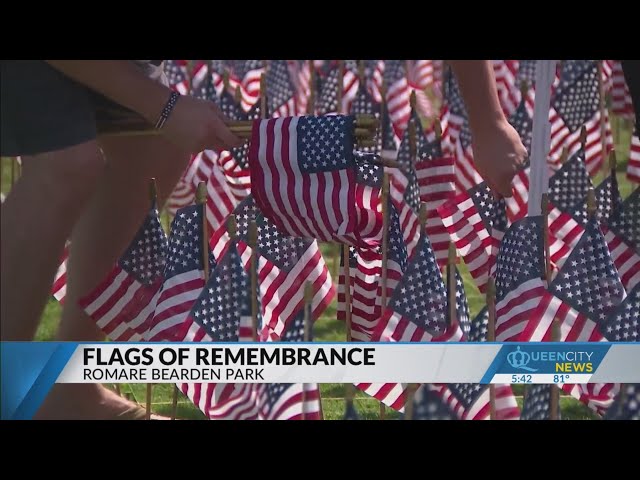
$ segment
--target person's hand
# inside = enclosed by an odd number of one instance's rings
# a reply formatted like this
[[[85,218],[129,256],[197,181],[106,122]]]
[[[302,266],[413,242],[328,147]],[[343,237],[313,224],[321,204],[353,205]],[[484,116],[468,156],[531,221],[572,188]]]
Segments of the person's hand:
[[[506,121],[491,122],[473,132],[473,138],[472,145],[475,165],[478,171],[496,195],[507,197],[512,197],[511,181],[526,160],[528,154],[516,130]]]
[[[169,139],[179,147],[191,153],[196,153],[206,149],[217,150],[229,150],[234,147],[242,146],[243,141],[231,132],[226,123],[226,119],[218,107],[212,102],[185,95],[180,97],[164,125],[162,131]]]

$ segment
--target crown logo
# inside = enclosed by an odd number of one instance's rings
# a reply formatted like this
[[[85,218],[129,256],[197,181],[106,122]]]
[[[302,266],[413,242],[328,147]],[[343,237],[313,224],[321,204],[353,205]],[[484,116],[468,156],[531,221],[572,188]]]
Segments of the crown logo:
[[[520,369],[532,372],[538,371],[534,369],[527,366],[531,359],[531,357],[529,353],[522,351],[520,346],[518,346],[516,351],[512,352],[508,354],[507,359],[510,365],[514,368]]]

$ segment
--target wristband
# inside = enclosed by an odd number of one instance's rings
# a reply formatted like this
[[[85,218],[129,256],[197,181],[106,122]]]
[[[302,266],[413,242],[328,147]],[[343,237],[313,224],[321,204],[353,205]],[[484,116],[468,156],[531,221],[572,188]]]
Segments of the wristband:
[[[168,100],[164,107],[158,120],[155,126],[155,129],[159,130],[163,127],[165,123],[172,111],[175,106],[180,95],[177,91],[172,91]]]

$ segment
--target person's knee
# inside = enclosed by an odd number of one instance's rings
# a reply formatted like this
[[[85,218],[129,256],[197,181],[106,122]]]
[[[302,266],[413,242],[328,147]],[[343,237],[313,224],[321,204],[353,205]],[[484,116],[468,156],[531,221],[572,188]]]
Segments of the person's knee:
[[[62,150],[32,157],[32,166],[24,173],[37,179],[38,186],[42,188],[50,200],[63,208],[67,208],[68,204],[74,202],[81,203],[85,201],[95,189],[98,181],[104,170],[105,162],[101,152],[94,140]]]

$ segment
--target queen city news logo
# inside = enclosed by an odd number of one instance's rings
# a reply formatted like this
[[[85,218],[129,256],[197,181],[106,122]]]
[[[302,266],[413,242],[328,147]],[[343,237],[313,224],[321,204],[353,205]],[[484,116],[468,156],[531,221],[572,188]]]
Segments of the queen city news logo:
[[[507,361],[510,366],[517,371],[533,373],[537,372],[546,373],[594,373],[594,351],[580,350],[568,350],[566,348],[551,349],[547,346],[527,346],[517,346],[515,351],[510,352],[507,356]]]

